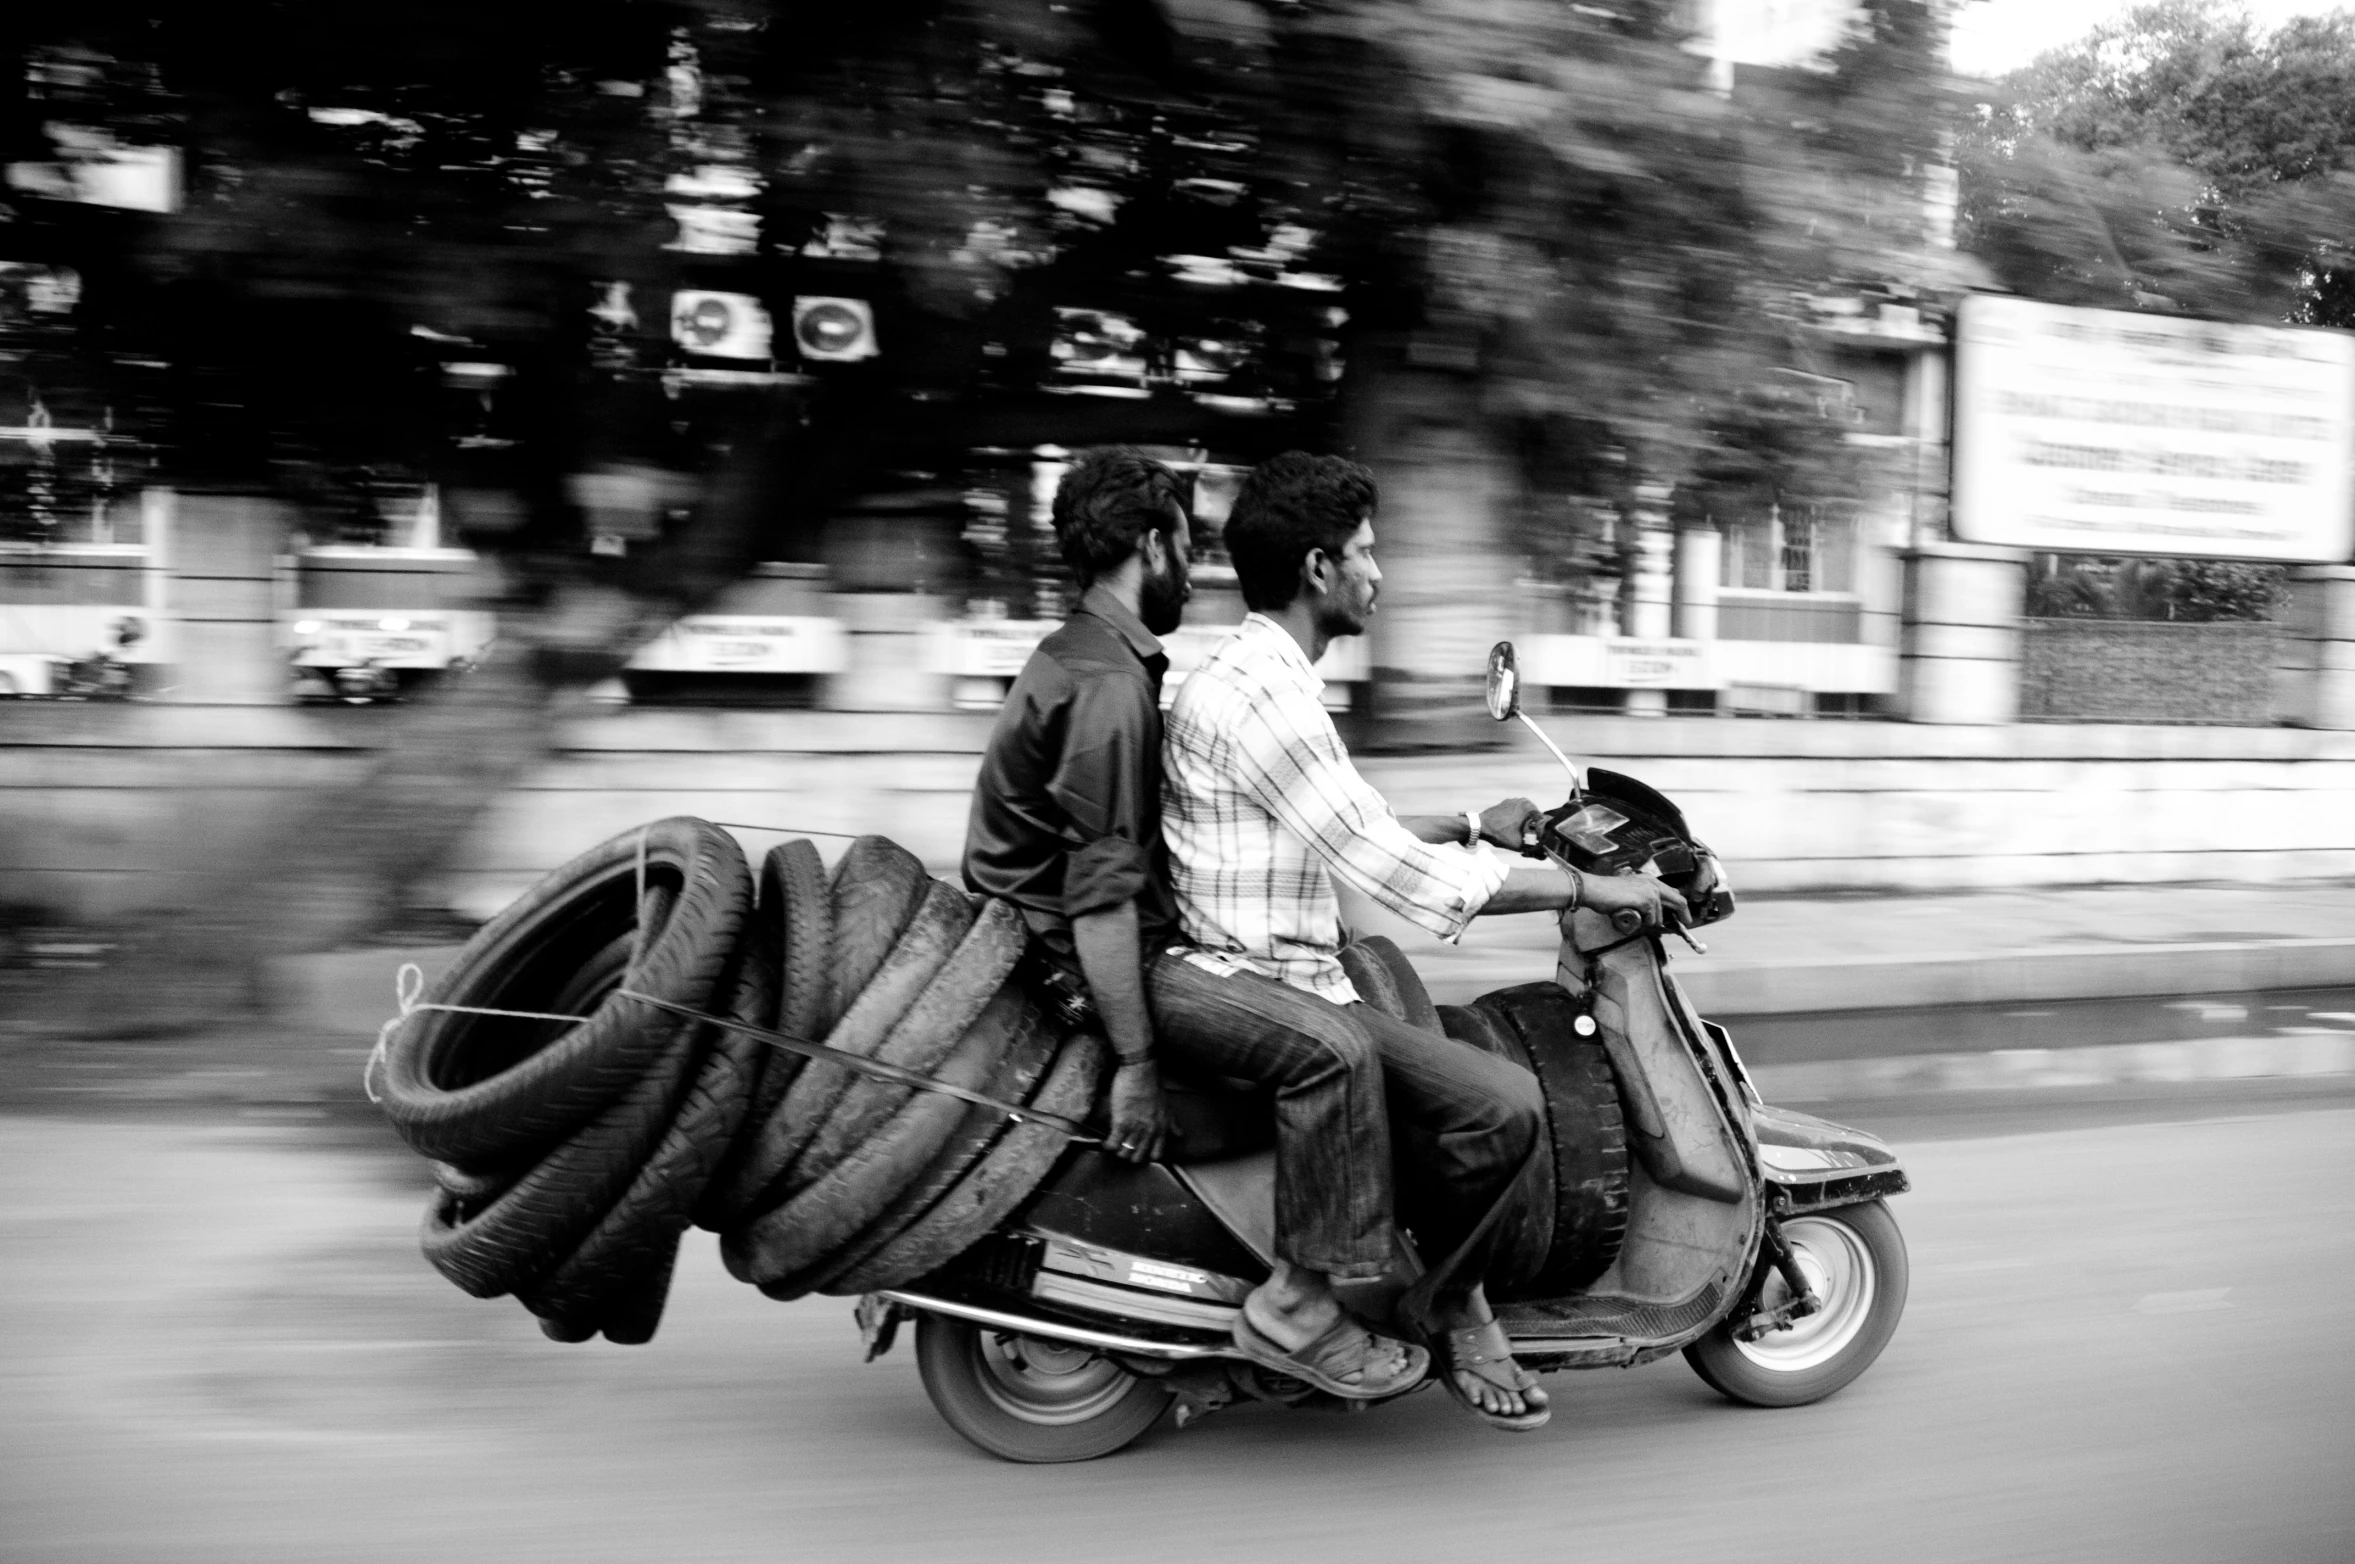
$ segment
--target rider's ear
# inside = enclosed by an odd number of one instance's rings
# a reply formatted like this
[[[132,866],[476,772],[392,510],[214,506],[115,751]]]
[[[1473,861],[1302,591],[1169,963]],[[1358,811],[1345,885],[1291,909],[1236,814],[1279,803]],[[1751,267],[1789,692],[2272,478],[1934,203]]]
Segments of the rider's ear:
[[[1330,558],[1322,548],[1311,548],[1303,558],[1301,568],[1301,586],[1304,591],[1316,595],[1322,595],[1329,587]]]

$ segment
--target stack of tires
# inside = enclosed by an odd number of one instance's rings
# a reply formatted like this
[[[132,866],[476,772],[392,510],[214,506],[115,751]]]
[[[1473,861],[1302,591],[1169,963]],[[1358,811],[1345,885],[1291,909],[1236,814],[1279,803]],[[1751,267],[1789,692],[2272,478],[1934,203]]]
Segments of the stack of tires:
[[[555,1340],[648,1341],[659,1322],[680,1237],[690,1223],[718,1232],[727,1268],[773,1297],[862,1292],[904,1284],[939,1267],[989,1231],[1041,1181],[1064,1147],[1060,1132],[940,1093],[883,1081],[628,997],[624,991],[829,1044],[1004,1101],[1076,1119],[1088,1113],[1107,1057],[1100,1041],[1055,1025],[1011,977],[1026,937],[1017,912],[929,877],[912,855],[883,837],[858,838],[828,877],[813,846],[797,839],[768,852],[756,880],[734,838],[709,823],[680,816],[621,835],[559,869],[481,930],[387,1045],[381,1103],[400,1135],[434,1164],[437,1188],[423,1222],[423,1249],[442,1274],[476,1297],[516,1296]]]

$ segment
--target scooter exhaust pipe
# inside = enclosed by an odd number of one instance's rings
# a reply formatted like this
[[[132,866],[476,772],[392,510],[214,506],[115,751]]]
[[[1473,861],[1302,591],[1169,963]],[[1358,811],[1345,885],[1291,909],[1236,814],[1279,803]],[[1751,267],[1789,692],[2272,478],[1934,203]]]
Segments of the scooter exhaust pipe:
[[[887,1290],[875,1295],[913,1310],[936,1313],[991,1328],[1039,1338],[1061,1341],[1101,1351],[1179,1362],[1227,1359],[1248,1361],[1244,1354],[1230,1346],[1185,1345],[1134,1337],[1032,1317],[903,1290]]]

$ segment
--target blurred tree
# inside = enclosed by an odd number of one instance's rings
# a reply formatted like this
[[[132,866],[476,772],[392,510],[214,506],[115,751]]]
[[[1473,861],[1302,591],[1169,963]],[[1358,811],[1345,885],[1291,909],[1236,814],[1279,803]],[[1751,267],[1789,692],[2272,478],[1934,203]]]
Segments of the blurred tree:
[[[2347,276],[2355,202],[2355,18],[2344,12],[2295,19],[2265,33],[2225,0],[2165,0],[2139,7],[2005,79],[1962,139],[1962,242],[2018,292],[2055,302],[2183,311],[2235,320],[2355,325],[2355,290]]]
[[[1373,57],[1353,73],[1400,89],[1351,97],[1344,146],[1363,173],[1344,189],[1342,230],[1363,246],[1361,326],[1404,336],[1395,353],[1362,341],[1351,374],[1376,376],[1393,363],[1453,365],[1476,377],[1478,415],[1514,454],[1522,483],[1560,501],[1526,509],[1544,531],[1528,545],[1594,558],[1599,540],[1562,535],[1564,517],[1608,526],[1624,594],[1642,527],[1660,521],[1657,495],[1690,488],[1720,512],[1770,504],[1778,493],[1851,494],[1858,482],[1840,411],[1797,391],[1781,370],[1822,368],[1811,331],[1826,304],[1866,291],[1909,298],[1957,283],[1933,231],[1928,189],[1949,131],[1938,12],[1911,0],[1869,0],[1832,54],[1804,70],[1737,72],[1732,94],[1714,89],[1670,6],[1652,4],[1428,6],[1401,0],[1364,0],[1333,12],[1330,25]]]
[[[396,918],[479,809],[544,754],[565,699],[766,552],[803,548],[848,496],[937,474],[970,446],[1212,438],[1237,455],[1345,437],[1389,383],[1452,382],[1464,417],[1553,529],[1587,516],[1625,553],[1675,488],[1732,497],[1850,485],[1840,418],[1774,372],[1808,365],[1816,300],[1857,289],[1948,284],[1923,198],[1946,136],[1936,10],[1920,0],[1872,0],[1828,59],[1749,95],[1720,92],[1661,0],[1257,3],[1253,0],[900,0],[837,11],[783,10],[763,0],[393,0],[363,12],[270,0],[98,1],[9,19],[0,107],[7,257],[77,268],[84,367],[153,440],[170,482],[326,504],[386,466],[438,477],[458,532],[492,559],[503,654],[405,713],[351,785],[319,800],[266,863],[221,862],[156,938],[187,981],[146,987],[194,1010],[246,1003],[255,960]],[[882,355],[718,392],[682,379],[664,300],[682,286],[753,293],[782,324],[800,293],[856,294],[874,305]],[[71,165],[106,145],[173,147],[185,172],[177,211],[105,211],[77,198]],[[586,551],[582,478],[618,473],[663,502],[624,562]],[[1124,329],[1143,344],[1135,370],[1101,346]]]

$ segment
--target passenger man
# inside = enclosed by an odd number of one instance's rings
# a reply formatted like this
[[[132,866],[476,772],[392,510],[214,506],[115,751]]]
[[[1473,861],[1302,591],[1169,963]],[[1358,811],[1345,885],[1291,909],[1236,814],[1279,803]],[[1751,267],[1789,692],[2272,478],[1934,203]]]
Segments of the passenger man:
[[[1161,681],[1168,662],[1157,637],[1177,627],[1188,592],[1189,523],[1174,473],[1131,450],[1088,452],[1061,479],[1051,512],[1061,551],[1084,590],[1077,611],[1030,656],[999,715],[978,780],[964,859],[966,885],[1022,908],[1040,954],[1065,982],[1083,982],[1119,1064],[1111,1086],[1108,1150],[1137,1163],[1160,1155],[1168,1129],[1155,1055],[1268,1084],[1278,1101],[1280,1183],[1275,1275],[1243,1301],[1236,1336],[1255,1356],[1335,1395],[1364,1399],[1410,1389],[1429,1369],[1424,1349],[1372,1333],[1339,1308],[1331,1278],[1378,1278],[1390,1265],[1387,1138],[1379,1060],[1367,1035],[1346,1013],[1256,974],[1214,979],[1221,1003],[1188,1002],[1158,1023],[1147,1002],[1146,965],[1167,966],[1178,935],[1161,834]]]
[[[1165,829],[1180,922],[1197,953],[1155,961],[1150,976],[1154,1016],[1165,1034],[1201,1030],[1196,1018],[1239,1008],[1220,988],[1253,976],[1279,980],[1301,1003],[1285,1020],[1304,1031],[1303,1010],[1350,1017],[1374,1042],[1406,1168],[1400,1212],[1435,1269],[1428,1324],[1445,1383],[1475,1414],[1500,1427],[1527,1430],[1546,1421],[1547,1396],[1514,1360],[1482,1288],[1501,1206],[1538,1140],[1543,1106],[1535,1077],[1510,1062],[1393,1019],[1362,1003],[1343,966],[1335,879],[1442,938],[1457,939],[1474,915],[1571,908],[1636,909],[1649,921],[1685,912],[1682,897],[1651,879],[1592,876],[1497,855],[1491,845],[1517,848],[1535,805],[1516,799],[1481,813],[1399,818],[1355,770],[1323,704],[1315,664],[1335,638],[1364,632],[1382,575],[1374,560],[1376,484],[1363,466],[1292,451],[1257,467],[1241,486],[1223,535],[1250,615],[1183,683],[1166,721]],[[1342,1169],[1367,1214],[1389,1210],[1388,1165],[1354,1162]],[[1268,1332],[1287,1348],[1301,1343],[1313,1322],[1286,1320]]]

